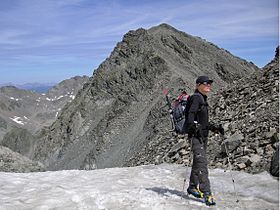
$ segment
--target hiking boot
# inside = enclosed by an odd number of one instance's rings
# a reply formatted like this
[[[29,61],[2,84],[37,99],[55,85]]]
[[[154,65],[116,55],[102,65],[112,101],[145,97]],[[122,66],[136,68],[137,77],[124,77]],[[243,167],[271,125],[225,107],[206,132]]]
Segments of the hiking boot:
[[[194,187],[188,187],[187,191],[188,193],[189,194],[190,194],[197,198],[203,198],[203,194],[198,188]]]
[[[214,198],[211,194],[210,192],[205,192],[203,196],[204,200],[204,201],[207,206],[216,205],[215,199]]]

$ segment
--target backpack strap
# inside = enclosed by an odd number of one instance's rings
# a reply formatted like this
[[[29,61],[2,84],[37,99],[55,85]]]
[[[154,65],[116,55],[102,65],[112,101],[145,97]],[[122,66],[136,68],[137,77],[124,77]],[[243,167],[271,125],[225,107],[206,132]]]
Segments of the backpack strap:
[[[198,95],[202,101],[202,102],[199,106],[199,108],[197,112],[195,114],[195,120],[198,121],[199,121],[197,113],[201,111],[202,106],[208,106],[208,105],[207,101],[206,103],[204,98],[200,93],[196,93],[196,92],[191,96],[197,96]]]
[[[204,97],[199,93],[195,93],[191,96],[198,95],[200,97],[203,103],[200,105],[199,110],[200,111],[201,106],[208,106],[208,103],[206,103]]]

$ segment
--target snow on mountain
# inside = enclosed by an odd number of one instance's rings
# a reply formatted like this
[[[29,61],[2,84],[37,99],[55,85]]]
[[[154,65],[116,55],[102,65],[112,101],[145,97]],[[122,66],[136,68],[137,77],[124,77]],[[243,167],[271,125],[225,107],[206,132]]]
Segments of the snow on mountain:
[[[19,127],[24,128],[33,133],[40,129],[44,126],[48,126],[52,124],[54,120],[58,117],[60,111],[65,104],[74,100],[77,93],[89,79],[87,76],[78,76],[65,80],[48,90],[48,92],[41,94],[37,92],[27,90],[19,89],[13,86],[6,86],[0,88],[0,119],[4,122],[5,126],[0,125],[0,143],[1,140],[7,132],[11,131],[11,129],[15,127]]]
[[[114,168],[100,169],[91,171],[75,170],[68,170],[52,172],[20,173],[10,173],[0,172],[0,209],[6,210],[17,209],[68,209],[88,209],[111,210],[163,210],[198,209],[208,209],[201,200],[182,193],[183,181],[186,174],[188,179],[190,172],[190,168],[185,168],[180,165],[170,164],[163,164],[161,165],[150,165],[126,168]],[[278,181],[273,178],[266,172],[254,175],[241,172],[233,171],[237,194],[238,203],[236,200],[231,177],[229,171],[224,171],[220,169],[210,170],[210,178],[213,192],[216,198],[217,204],[213,209],[278,209],[279,198]]]
[[[19,124],[23,125],[26,123],[23,122],[21,117],[14,116],[12,119],[10,116],[10,119]]]

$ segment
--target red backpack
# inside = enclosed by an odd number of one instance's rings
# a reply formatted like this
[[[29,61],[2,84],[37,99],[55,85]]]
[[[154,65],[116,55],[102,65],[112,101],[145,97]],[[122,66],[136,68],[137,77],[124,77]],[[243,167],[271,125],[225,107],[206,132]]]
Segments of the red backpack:
[[[182,91],[180,95],[171,103],[168,97],[168,91],[164,91],[169,109],[170,116],[172,123],[172,129],[176,132],[180,134],[185,134],[187,131],[187,127],[185,121],[187,112],[189,109],[190,94],[189,96],[186,91]]]
[[[189,107],[190,95],[188,95],[186,91],[182,91],[182,92],[172,104],[172,106],[171,104],[173,120],[174,124],[174,128],[177,133],[184,134],[187,132],[187,129],[185,121],[186,117],[186,111],[188,111]]]

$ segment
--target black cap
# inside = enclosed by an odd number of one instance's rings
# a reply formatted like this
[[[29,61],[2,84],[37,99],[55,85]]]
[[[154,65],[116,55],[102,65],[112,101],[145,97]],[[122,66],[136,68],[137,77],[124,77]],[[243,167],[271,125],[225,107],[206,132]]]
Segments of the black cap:
[[[213,80],[210,79],[206,76],[199,76],[196,81],[196,84],[202,84],[203,82],[212,83],[213,83]]]

